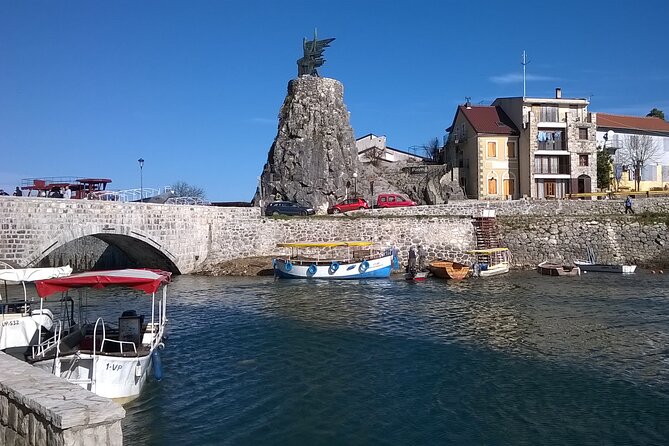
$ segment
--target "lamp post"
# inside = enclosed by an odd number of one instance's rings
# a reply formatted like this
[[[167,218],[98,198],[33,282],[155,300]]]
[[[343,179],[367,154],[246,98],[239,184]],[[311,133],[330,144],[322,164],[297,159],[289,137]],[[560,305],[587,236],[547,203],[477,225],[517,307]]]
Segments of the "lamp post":
[[[353,173],[354,183],[354,197],[357,197],[357,179],[358,175],[357,171]]]
[[[140,202],[143,202],[143,171],[144,159],[142,158],[141,157],[138,161],[140,169]]]

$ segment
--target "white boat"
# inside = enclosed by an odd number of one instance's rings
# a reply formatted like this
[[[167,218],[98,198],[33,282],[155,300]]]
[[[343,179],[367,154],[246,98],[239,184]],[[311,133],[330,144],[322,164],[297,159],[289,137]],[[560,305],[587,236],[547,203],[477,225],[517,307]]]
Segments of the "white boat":
[[[152,370],[157,379],[161,379],[162,371],[157,349],[162,346],[166,321],[166,292],[171,273],[157,270],[126,269],[122,270],[88,272],[63,278],[38,281],[36,285],[39,297],[44,298],[52,294],[77,288],[94,289],[110,286],[120,286],[142,291],[152,296],[150,322],[144,323],[144,315],[137,314],[134,310],[124,311],[118,319],[118,325],[107,322],[100,316],[93,323],[84,323],[64,336],[60,330],[53,337],[32,348],[32,355],[27,359],[32,364],[106,398],[110,398],[122,404],[137,398]]]
[[[373,242],[363,241],[343,241],[336,242],[279,243],[277,247],[290,248],[290,255],[278,257],[273,260],[273,268],[276,276],[283,278],[336,279],[383,278],[390,277],[393,255],[390,249],[373,249]]]
[[[636,269],[636,265],[610,264],[604,264],[598,263],[594,251],[591,247],[586,247],[586,260],[580,259],[574,260],[574,264],[580,268],[583,272],[600,272],[615,273],[630,274],[634,273]]]
[[[637,265],[607,264],[601,264],[590,262],[586,260],[574,260],[574,264],[579,267],[581,271],[588,272],[599,272],[614,273],[631,274],[635,272]]]
[[[68,276],[72,271],[70,265],[56,268],[26,268],[14,269],[3,262],[4,269],[0,269],[0,281],[4,286],[0,293],[0,350],[18,356],[23,356],[31,345],[35,345],[42,341],[44,336],[48,336],[54,325],[54,316],[52,311],[44,307],[41,298],[39,308],[32,309],[32,304],[29,300],[26,284],[45,279]],[[10,300],[8,296],[8,285],[21,285],[23,293],[22,299]]]
[[[476,262],[473,266],[474,276],[483,277],[489,277],[498,275],[508,273],[510,269],[510,254],[508,248],[502,247],[497,248],[481,249],[466,251],[466,253],[476,256]]]

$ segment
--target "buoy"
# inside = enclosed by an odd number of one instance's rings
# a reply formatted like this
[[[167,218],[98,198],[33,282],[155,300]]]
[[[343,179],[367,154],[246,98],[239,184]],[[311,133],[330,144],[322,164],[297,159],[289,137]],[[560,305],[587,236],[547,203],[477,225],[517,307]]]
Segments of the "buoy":
[[[365,271],[369,268],[369,264],[368,261],[365,260],[360,264],[359,269],[361,273],[367,272]]]
[[[317,267],[315,264],[311,264],[308,269],[307,271],[308,275],[309,275],[313,276],[317,271]]]
[[[285,270],[287,271],[291,271],[292,269],[292,263],[290,261],[286,261],[285,264]]]
[[[159,381],[161,380],[163,376],[163,372],[162,365],[158,350],[156,349],[155,348],[152,354],[153,370],[155,379]]]

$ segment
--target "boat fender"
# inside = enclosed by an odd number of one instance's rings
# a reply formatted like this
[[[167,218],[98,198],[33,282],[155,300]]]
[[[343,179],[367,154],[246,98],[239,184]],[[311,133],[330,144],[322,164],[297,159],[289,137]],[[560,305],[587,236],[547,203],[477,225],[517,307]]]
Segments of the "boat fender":
[[[311,264],[308,269],[307,272],[308,274],[312,276],[316,273],[317,269],[317,267],[315,264]]]
[[[163,376],[163,372],[162,365],[159,353],[157,349],[153,349],[155,350],[152,353],[152,357],[154,377],[157,381],[161,380]]]
[[[362,273],[366,272],[369,267],[369,265],[368,261],[365,260],[360,264],[359,269],[361,273]]]
[[[285,270],[287,271],[291,271],[292,269],[292,263],[290,261],[286,261],[285,264]]]
[[[340,265],[339,264],[338,262],[334,261],[333,261],[330,266],[329,270],[330,274],[334,274],[338,269]]]
[[[272,266],[274,270],[276,267],[276,263],[277,265],[276,259],[273,259],[272,262]]]

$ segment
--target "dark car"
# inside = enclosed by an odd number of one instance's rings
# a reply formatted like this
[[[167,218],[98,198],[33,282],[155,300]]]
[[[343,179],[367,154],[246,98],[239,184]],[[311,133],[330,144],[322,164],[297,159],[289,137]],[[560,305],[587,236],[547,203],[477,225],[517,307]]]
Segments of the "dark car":
[[[369,207],[368,203],[364,199],[360,198],[350,198],[332,206],[327,209],[328,214],[339,213],[357,210],[368,209]]]
[[[268,204],[265,209],[265,216],[278,215],[314,215],[315,211],[313,208],[302,205],[296,202],[288,201],[276,201]]]

